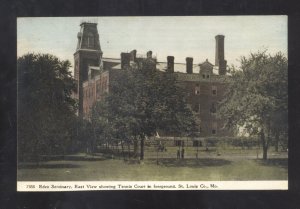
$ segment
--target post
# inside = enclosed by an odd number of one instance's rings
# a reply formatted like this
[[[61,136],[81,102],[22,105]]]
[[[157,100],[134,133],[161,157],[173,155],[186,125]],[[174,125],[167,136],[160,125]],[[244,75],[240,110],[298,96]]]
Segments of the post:
[[[197,141],[197,160],[198,158],[199,146],[199,141]]]

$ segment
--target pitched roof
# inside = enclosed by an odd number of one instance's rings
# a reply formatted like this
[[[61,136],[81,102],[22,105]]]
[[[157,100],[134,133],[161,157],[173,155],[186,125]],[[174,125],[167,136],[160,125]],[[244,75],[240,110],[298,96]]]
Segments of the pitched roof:
[[[205,59],[207,60],[199,64],[199,66],[203,65],[207,65],[214,66],[213,64],[208,61],[208,59]]]

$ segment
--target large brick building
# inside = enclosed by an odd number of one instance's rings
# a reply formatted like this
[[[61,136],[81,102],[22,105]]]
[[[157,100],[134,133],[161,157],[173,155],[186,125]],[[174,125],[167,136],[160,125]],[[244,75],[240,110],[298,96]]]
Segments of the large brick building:
[[[139,59],[150,58],[154,59],[156,63],[156,68],[162,72],[168,71],[174,73],[177,78],[178,84],[182,86],[185,90],[186,95],[185,99],[187,103],[192,109],[199,120],[199,128],[200,136],[225,136],[231,133],[228,130],[223,128],[223,119],[216,119],[217,104],[222,98],[226,89],[226,68],[227,62],[224,58],[224,35],[216,35],[216,47],[215,64],[210,63],[207,59],[202,63],[194,65],[192,57],[186,57],[186,63],[178,63],[174,62],[175,58],[172,56],[168,56],[166,62],[158,62],[150,50],[146,55],[138,55],[136,50],[133,50],[129,53],[121,53],[120,58],[108,58],[102,57],[103,54],[100,47],[99,36],[96,23],[82,23],[80,32],[78,34],[78,42],[76,52],[74,53],[75,65],[75,78],[78,83],[78,92],[76,96],[79,102],[79,109],[78,111],[79,117],[88,118],[91,109],[93,105],[97,100],[101,100],[106,92],[109,92],[110,83],[116,76],[120,76],[121,72],[126,65],[130,65],[139,61]]]

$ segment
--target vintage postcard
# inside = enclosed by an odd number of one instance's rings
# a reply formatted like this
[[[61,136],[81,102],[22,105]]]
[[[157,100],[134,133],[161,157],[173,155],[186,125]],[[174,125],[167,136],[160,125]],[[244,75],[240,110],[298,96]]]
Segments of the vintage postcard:
[[[17,19],[18,112],[18,156],[17,183],[18,191],[73,191],[96,190],[288,190],[288,97],[287,16],[181,16],[135,17],[30,17]]]

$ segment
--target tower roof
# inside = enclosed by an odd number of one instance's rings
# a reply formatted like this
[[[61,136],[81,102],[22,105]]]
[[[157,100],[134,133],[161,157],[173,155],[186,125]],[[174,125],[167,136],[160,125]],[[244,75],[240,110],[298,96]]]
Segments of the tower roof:
[[[97,28],[97,23],[83,22],[80,24],[81,28],[80,31],[77,36],[78,40],[76,51],[81,50],[94,50],[98,51],[102,53],[100,44],[98,31]]]

